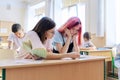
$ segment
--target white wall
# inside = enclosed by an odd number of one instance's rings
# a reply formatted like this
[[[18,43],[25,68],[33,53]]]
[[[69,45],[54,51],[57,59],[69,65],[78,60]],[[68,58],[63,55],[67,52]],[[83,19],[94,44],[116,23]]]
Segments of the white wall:
[[[42,17],[45,15],[36,16],[35,13],[35,9],[45,6],[45,2],[43,1],[44,2],[40,2],[37,4],[33,5],[29,4],[27,10],[28,8],[27,13],[28,11],[27,16],[28,14],[27,23],[27,31],[32,30],[37,23],[41,18]]]
[[[116,16],[115,14],[116,18],[116,42],[117,44],[120,43],[120,0],[115,0],[116,6],[115,4],[116,8],[115,6],[116,12]]]
[[[54,5],[55,6],[54,9],[54,19],[56,23],[56,28],[59,28],[62,24],[63,26],[61,19],[62,18],[61,15],[62,15],[61,11],[62,13],[61,8],[62,7],[60,3],[62,3],[62,0],[55,0]]]
[[[113,0],[106,0],[106,7],[105,5],[106,11],[106,15],[105,13],[106,18],[105,16],[106,22],[105,20],[106,24],[106,45],[109,46],[114,46],[112,45],[116,44],[116,24],[114,23],[116,23],[115,19],[116,21],[115,16],[115,1]]]
[[[118,14],[119,12],[116,13],[115,0],[105,0],[104,9],[105,9],[104,12],[105,16],[104,17],[104,23],[101,25],[105,26],[100,28],[99,24],[100,18],[99,14],[100,10],[99,5],[98,7],[99,3],[99,0],[81,0],[86,3],[86,24],[87,30],[85,31],[89,31],[93,33],[97,33],[98,31],[98,35],[99,34],[101,30],[99,29],[103,29],[104,30],[101,32],[105,32],[106,34],[106,45],[104,46],[113,46],[118,43],[120,39],[118,35],[120,35],[116,32],[119,31],[119,27],[120,27],[119,25],[116,25],[116,15],[120,15]],[[118,19],[120,19],[119,17]],[[102,28],[106,28],[104,29]]]
[[[0,5],[0,20],[6,21],[10,21],[14,22],[19,23],[25,28],[25,27],[27,23],[26,21],[27,17],[26,12],[27,6],[28,5],[17,0],[1,0]]]
[[[98,3],[96,2],[99,0],[87,0],[86,3],[86,23],[87,31],[90,31],[92,33],[96,33],[97,19],[97,10],[98,12],[97,7]]]
[[[104,0],[86,0],[84,1],[86,5],[86,31],[90,31],[91,33],[95,33],[97,37],[98,36],[103,37],[104,35],[104,4],[101,3],[104,3]]]

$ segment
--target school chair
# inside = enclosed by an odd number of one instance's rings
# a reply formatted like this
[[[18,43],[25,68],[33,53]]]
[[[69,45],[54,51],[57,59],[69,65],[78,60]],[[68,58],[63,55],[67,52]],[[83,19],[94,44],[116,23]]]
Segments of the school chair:
[[[14,55],[16,52],[16,51],[8,49],[0,49],[0,60],[13,59],[14,59]],[[2,78],[2,70],[0,70],[0,78]]]
[[[115,57],[117,53],[116,51],[116,47],[113,47],[112,50],[111,55],[112,53],[112,72],[109,72],[112,74],[110,76],[114,78],[117,78],[118,80],[118,73],[117,75],[118,71],[118,70],[116,66],[115,65]]]
[[[0,49],[0,60],[10,59],[14,59],[14,56],[16,52],[15,50],[5,49]]]

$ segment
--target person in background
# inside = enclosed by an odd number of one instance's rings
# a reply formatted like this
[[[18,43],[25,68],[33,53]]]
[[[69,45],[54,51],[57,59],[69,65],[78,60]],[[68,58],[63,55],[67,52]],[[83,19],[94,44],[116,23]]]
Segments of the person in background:
[[[85,32],[83,35],[83,39],[84,41],[80,47],[81,50],[96,50],[96,46],[91,42],[91,34],[89,32]]]
[[[41,59],[58,59],[67,57],[74,58],[79,58],[80,56],[80,54],[76,52],[75,53],[67,54],[55,54],[52,52],[51,41],[52,37],[53,37],[55,32],[55,28],[56,24],[55,23],[51,18],[47,17],[43,17],[36,25],[33,30],[29,31],[26,35],[24,39],[23,44],[20,50],[20,53],[16,53],[19,54],[15,57],[22,59],[20,58],[25,59],[36,59],[34,60]]]
[[[21,26],[20,24],[16,23],[12,25],[12,32],[14,32],[10,34],[8,38],[8,47],[9,49],[13,49],[19,51],[19,49],[22,44],[23,39],[25,35],[24,31]]]
[[[56,53],[68,53],[75,52],[79,52],[79,47],[78,47],[81,43],[81,39],[82,25],[80,19],[77,17],[71,17],[68,21],[55,32],[55,35],[53,39],[53,52]]]

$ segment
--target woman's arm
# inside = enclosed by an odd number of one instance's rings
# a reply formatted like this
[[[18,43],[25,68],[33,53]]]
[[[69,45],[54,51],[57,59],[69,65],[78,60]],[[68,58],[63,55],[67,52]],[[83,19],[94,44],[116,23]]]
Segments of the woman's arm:
[[[96,47],[92,46],[93,47],[86,47],[88,48],[80,47],[80,50],[96,50]]]
[[[9,35],[7,41],[8,39],[8,49],[12,49],[14,41],[14,34],[11,34]]]
[[[91,46],[87,48],[90,50],[96,50],[96,46],[91,42],[89,43],[90,45]]]
[[[96,47],[92,46],[93,47],[88,47],[89,50],[96,50]]]
[[[91,42],[87,43],[87,47],[83,45],[81,45],[80,50],[96,50],[96,46],[90,41]]]
[[[49,52],[48,51],[46,58],[44,59],[59,59],[69,57],[75,59],[75,58],[79,58],[80,56],[80,54],[76,52],[67,54],[56,54]],[[28,53],[23,57],[26,59],[32,59],[37,60],[41,58],[35,55],[30,54],[32,53]]]
[[[12,47],[12,41],[8,41],[8,49],[11,49]]]
[[[76,38],[77,35],[74,35],[72,38],[74,47],[73,48],[74,53],[75,52],[79,52],[79,48],[77,43]]]
[[[80,54],[76,52],[76,53],[63,54],[57,54],[51,53],[47,53],[47,55],[46,59],[59,59],[69,57],[74,59],[75,58],[79,58],[80,56]]]
[[[59,53],[63,54],[61,53],[67,53],[70,43],[71,39],[70,37],[68,38],[67,39],[64,46],[60,43],[56,43],[56,47],[59,52]]]
[[[56,43],[56,47],[60,54],[61,53],[67,53],[69,47],[72,37],[69,29],[66,29],[64,35],[65,35],[67,39],[66,39],[64,47],[61,43]]]

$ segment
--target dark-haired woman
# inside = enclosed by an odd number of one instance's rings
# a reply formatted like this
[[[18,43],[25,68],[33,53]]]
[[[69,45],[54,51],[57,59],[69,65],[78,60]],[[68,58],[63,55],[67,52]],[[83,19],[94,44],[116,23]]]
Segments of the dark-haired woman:
[[[43,17],[36,25],[33,30],[28,32],[25,37],[25,39],[22,46],[21,51],[17,56],[18,58],[33,59],[58,59],[67,57],[76,58],[80,57],[79,53],[75,52],[77,53],[65,54],[56,54],[52,53],[51,43],[51,39],[53,36],[55,32],[55,25],[56,25],[54,21],[51,19],[47,17]]]

